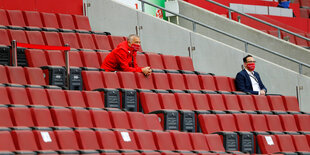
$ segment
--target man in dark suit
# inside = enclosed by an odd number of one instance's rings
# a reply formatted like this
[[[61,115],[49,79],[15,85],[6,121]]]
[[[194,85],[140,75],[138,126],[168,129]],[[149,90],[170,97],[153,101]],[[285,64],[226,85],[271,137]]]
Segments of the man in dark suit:
[[[252,56],[251,55],[247,55],[247,56],[243,58],[243,63],[244,69],[237,74],[235,79],[236,89],[239,91],[248,92],[252,94],[261,95],[265,95],[267,91],[267,90],[262,82],[260,77],[258,73],[254,71],[256,62]]]

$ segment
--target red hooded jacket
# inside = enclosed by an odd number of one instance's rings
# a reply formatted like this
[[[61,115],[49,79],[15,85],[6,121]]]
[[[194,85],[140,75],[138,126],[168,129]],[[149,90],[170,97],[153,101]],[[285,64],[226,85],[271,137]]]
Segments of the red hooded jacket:
[[[141,67],[138,67],[136,59],[137,51],[135,51],[130,47],[128,45],[127,41],[123,41],[125,42],[121,42],[112,52],[107,55],[102,64],[101,67],[103,69],[106,71],[121,71],[138,72],[142,72]]]

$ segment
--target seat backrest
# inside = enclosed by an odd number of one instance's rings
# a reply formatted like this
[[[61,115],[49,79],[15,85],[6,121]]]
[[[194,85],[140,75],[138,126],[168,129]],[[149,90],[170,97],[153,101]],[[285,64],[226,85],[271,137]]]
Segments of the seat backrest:
[[[291,131],[295,132],[299,131],[297,125],[296,121],[293,115],[289,114],[283,114],[278,116],[280,117],[283,128],[286,131]]]
[[[147,53],[149,54],[145,54],[147,58],[148,62],[148,64],[149,64],[151,68],[156,69],[165,69],[164,66],[162,59],[160,55],[155,53]]]
[[[143,113],[137,112],[126,112],[129,119],[130,125],[132,129],[137,129],[148,130],[148,127]]]
[[[176,58],[176,56],[172,55],[162,55],[164,54],[161,55],[163,62],[165,70],[166,69],[175,70],[179,70],[179,68]]]
[[[79,15],[72,15],[74,20],[75,25],[77,29],[86,30],[91,31],[91,28],[89,20],[87,16]]]
[[[155,142],[153,137],[152,132],[146,132],[142,131],[144,132],[135,131],[137,132],[133,132],[139,149],[142,150],[157,150]]]
[[[237,95],[228,94],[224,94],[222,95],[225,102],[225,104],[227,108],[227,110],[234,110],[239,111],[241,110],[241,106],[240,108],[238,100]]]
[[[296,151],[293,140],[292,139],[291,135],[275,135],[276,139],[277,138],[280,150],[283,152],[296,152]]]
[[[207,94],[207,95],[209,99],[210,106],[212,110],[220,110],[222,111],[227,110],[225,106],[225,103],[221,94]]]
[[[189,133],[183,132],[171,132],[171,135],[174,143],[177,150],[193,150],[193,146],[192,146]]]
[[[0,41],[0,45],[10,45],[11,44],[10,39],[8,33],[6,29],[0,29],[0,34],[1,40]],[[1,9],[0,11],[0,19],[1,17]]]
[[[103,97],[102,99],[102,94],[100,92],[96,91],[84,91],[82,92],[84,97],[85,103],[87,107],[99,108],[103,108],[105,107]]]
[[[264,115],[256,114],[252,114],[250,115],[252,126],[254,131],[269,131],[269,130],[266,119]]]
[[[190,57],[182,56],[176,56],[176,59],[180,70],[194,71],[194,68],[192,60]]]
[[[119,82],[119,79],[116,72],[103,72],[100,74],[102,74],[104,85],[107,88],[121,88],[121,86]]]
[[[144,115],[144,116],[146,120],[147,125],[149,130],[161,130],[162,132],[163,128],[160,123],[162,123],[159,121],[161,121],[157,115],[155,114],[146,114],[148,115]]]
[[[228,77],[230,85],[232,91],[236,91],[235,80],[235,78],[229,77]]]
[[[262,153],[266,154],[270,154],[278,152],[280,152],[280,150],[276,137],[273,135],[258,135],[257,138],[258,144],[260,148]]]
[[[225,131],[238,131],[238,129],[237,129],[234,116],[231,114],[218,114],[215,116],[217,116],[222,130]]]
[[[208,114],[198,115],[200,126],[201,128],[203,133],[206,134],[212,134],[212,133],[221,131],[220,125],[218,119],[216,115]],[[212,126],[210,125],[211,123],[212,125]]]
[[[286,108],[287,111],[300,111],[299,104],[296,96],[282,96],[283,98],[284,104]]]
[[[296,151],[301,152],[309,152],[310,150],[309,143],[305,135],[292,135],[293,140],[295,145]]]
[[[0,150],[3,151],[13,151],[17,150],[15,144],[14,145],[14,140],[9,130],[7,131],[0,131],[0,135],[2,138],[0,140]]]
[[[0,79],[0,83],[9,83],[9,79],[6,69],[6,67],[2,65],[0,65],[0,75],[1,75]]]
[[[28,40],[26,36],[25,31],[21,30],[8,30],[10,39],[10,41],[15,40],[17,41],[15,42],[22,43],[28,43]]]
[[[125,149],[136,150],[138,149],[137,145],[133,132],[129,131],[114,131],[117,137],[117,139],[119,143],[121,149]]]
[[[45,52],[48,64],[54,66],[65,66],[65,64],[64,55],[62,51],[56,50],[49,50],[45,51]],[[72,58],[75,59],[74,57],[70,57],[70,64],[74,64],[72,62],[75,60],[71,60]],[[69,54],[72,55],[74,54]]]
[[[53,122],[52,116],[50,110],[46,107],[40,107],[38,108],[32,108],[30,109],[33,117],[33,119],[35,126],[48,127],[50,127],[55,126]]]
[[[162,109],[170,109],[177,110],[178,108],[177,102],[175,96],[173,94],[169,93],[159,93],[158,96],[159,96],[160,102]]]
[[[203,150],[208,151],[210,150],[207,142],[206,139],[205,135],[201,133],[189,133],[193,147],[193,150]]]
[[[6,67],[8,76],[10,80],[10,83],[20,84],[24,85],[28,84],[25,74],[23,67],[19,67],[21,66],[13,67],[13,66],[11,67]]]
[[[10,99],[12,103],[12,104],[19,105],[30,105],[30,102],[26,91],[25,88],[13,87],[7,87],[7,91],[9,95]]]
[[[145,67],[149,66],[147,59],[145,54],[141,54],[137,53],[136,57],[137,61],[137,65],[140,67]]]
[[[34,130],[33,132],[36,139],[37,144],[39,149],[42,150],[59,150],[59,148],[56,137],[53,131],[51,130],[45,130],[47,131],[43,130],[44,131],[40,130]],[[44,137],[46,136],[50,137],[48,138]]]
[[[243,111],[244,110],[249,110],[254,111],[256,110],[255,103],[252,96],[250,95],[236,95],[238,96],[239,104]]]
[[[65,149],[73,150],[77,150],[81,149],[79,147],[77,138],[73,130],[67,129],[69,130],[55,130],[54,133],[58,141],[58,142],[60,149],[67,150]]]
[[[96,132],[92,130],[75,130],[76,136],[77,137],[80,148],[80,149],[91,150],[96,150],[100,149],[100,147],[96,136]]]
[[[69,51],[69,58],[70,56],[69,62],[70,66],[77,67],[85,67],[85,65],[83,64],[81,55],[79,51]]]
[[[24,18],[27,26],[33,26],[42,28],[43,26],[42,19],[41,21],[40,13],[36,11],[23,11]]]
[[[154,84],[156,89],[162,89],[166,90],[170,89],[170,87],[168,77],[166,73],[153,73],[152,76],[153,76]]]
[[[69,106],[74,107],[86,107],[86,102],[85,104],[84,98],[81,91],[74,91],[66,90],[65,92],[64,90]]]
[[[206,95],[207,94],[201,94],[193,93],[191,94],[194,102],[195,109],[198,110],[210,110],[209,101]]]
[[[158,96],[156,93],[146,92],[141,92],[140,95],[140,103],[142,106],[144,113],[147,113],[145,114],[152,112],[152,111],[156,111],[161,109],[161,107]]]
[[[7,12],[8,18],[11,26],[12,25],[24,27],[26,26],[26,24],[21,10],[6,10]]]
[[[32,44],[45,45],[45,43],[41,32],[39,31],[26,31],[26,33],[29,43]]]
[[[109,115],[113,126],[113,128],[126,129],[131,129],[131,128],[128,117],[126,113],[127,112],[121,111],[109,111]]]
[[[41,16],[44,27],[56,28],[60,28],[59,23],[58,23],[56,14],[52,13],[41,12]]]
[[[121,88],[133,89],[137,89],[138,87],[136,81],[134,72],[117,72],[118,77],[120,84]]]
[[[59,32],[62,43],[62,45],[68,44],[71,48],[80,48],[80,47],[77,36],[76,37],[76,33],[60,33]]]
[[[5,26],[9,25],[9,21],[7,15],[6,10],[2,9],[0,9],[0,25],[4,25]]]
[[[138,88],[143,89],[155,89],[154,83],[153,81],[153,77],[152,75],[148,76],[146,76],[142,73],[136,72],[135,75],[135,77]]]
[[[221,139],[220,135],[214,134],[206,134],[205,137],[206,135],[207,142],[209,147],[211,151],[221,151],[219,152],[225,151],[224,146],[222,145],[223,143]]]
[[[56,32],[47,32],[46,31],[42,32],[42,33],[45,40],[46,45],[53,46],[61,46],[63,45],[60,38],[59,34]]]
[[[28,84],[37,85],[46,85],[46,83],[44,78],[44,74],[42,70],[43,69],[31,67],[26,67],[24,68],[27,79],[28,83],[27,81]]]
[[[55,89],[46,89],[49,99],[49,103],[50,102],[52,106],[56,106],[67,107],[68,105],[68,101],[67,103],[66,97],[63,90]]]
[[[118,46],[117,45],[124,41],[126,41],[125,37],[121,36],[108,36],[109,38],[110,44],[113,50],[114,49]]]
[[[113,49],[111,44],[110,44],[108,36],[104,35],[93,34],[95,35],[93,35],[94,39],[94,40],[96,44],[97,49],[104,50],[111,50]]]
[[[204,90],[210,90],[214,91],[217,90],[214,78],[214,76],[210,75],[201,75],[197,76],[199,77],[201,88]]]
[[[198,76],[195,74],[183,74],[184,80],[185,80],[186,88],[192,90],[201,90],[201,88]]]
[[[83,85],[85,90],[93,90],[99,88],[104,88],[103,78],[101,72],[95,71],[82,71]]]
[[[58,108],[52,108],[51,111],[52,116],[54,124],[57,126],[63,126],[72,127],[76,127],[76,125],[75,125],[73,116],[71,110],[66,108],[60,108],[56,107]]]
[[[186,90],[186,85],[183,77],[182,74],[174,73],[168,73],[168,77],[171,89]]]
[[[92,109],[94,110],[90,110],[91,116],[92,114],[93,122],[94,126],[98,128],[104,128],[111,129],[112,127],[112,125],[110,117],[108,112],[104,110],[100,110]]]
[[[101,64],[101,62],[99,62],[99,54],[98,56],[97,52],[93,51],[80,51],[81,56],[83,64],[85,64],[85,67],[87,67],[100,68]]]
[[[283,132],[284,130],[282,126],[281,121],[278,115],[265,115],[270,132],[271,131],[278,131]]]
[[[176,98],[176,99],[179,109],[186,110],[196,110],[194,104],[193,100],[191,95],[187,93],[176,93],[174,94]]]
[[[76,29],[75,24],[74,26],[74,21],[72,15],[68,14],[63,14],[57,13],[56,16],[57,14],[57,19],[59,24],[61,28],[66,29]]]
[[[108,131],[110,130],[102,131],[98,130],[100,131],[96,131],[96,133],[100,147],[103,149],[107,149],[116,150],[120,149],[120,147],[117,141],[117,138],[114,132],[115,131]]]
[[[305,114],[297,114],[295,115],[294,115],[298,128],[300,131],[310,131],[310,123],[309,125],[310,119],[309,115]]]
[[[12,127],[14,126],[13,123],[12,119],[10,115],[10,113],[8,107],[0,107],[0,126],[3,127]],[[2,131],[0,131],[0,136],[2,133]],[[0,150],[2,150],[1,147],[0,145]],[[2,93],[1,89],[0,92]]]
[[[50,106],[49,100],[46,92],[44,89],[36,88],[26,88],[26,89],[28,93],[29,98],[32,105],[39,105]]]
[[[228,92],[232,91],[231,86],[230,88],[230,83],[228,77],[224,76],[214,76],[215,82],[218,90],[221,91],[230,91]]]
[[[97,48],[94,41],[92,36],[91,34],[83,33],[78,33],[77,35],[79,40],[80,46],[81,48],[86,49],[97,49]]]
[[[153,132],[153,135],[158,149],[161,150],[176,150],[174,145],[173,142],[172,138],[169,132]]]
[[[253,131],[253,129],[251,125],[251,121],[249,115],[247,114],[241,114],[235,113],[237,114],[233,114],[235,118],[238,131],[247,131],[245,132]]]
[[[14,140],[17,150],[28,150],[33,151],[38,150],[38,147],[36,143],[35,137],[32,131],[30,130],[14,130],[12,131],[11,132],[12,136]]]
[[[25,52],[26,57],[28,65],[30,66],[28,67],[36,67],[47,66],[48,64],[45,53],[43,50],[31,49],[26,49]]]
[[[283,96],[267,96],[269,103],[270,106],[272,110],[279,111],[286,111],[282,97]]]
[[[267,97],[263,95],[254,95],[251,97],[253,97],[255,102],[256,108],[257,110],[262,111],[271,111],[271,109],[269,105]]]

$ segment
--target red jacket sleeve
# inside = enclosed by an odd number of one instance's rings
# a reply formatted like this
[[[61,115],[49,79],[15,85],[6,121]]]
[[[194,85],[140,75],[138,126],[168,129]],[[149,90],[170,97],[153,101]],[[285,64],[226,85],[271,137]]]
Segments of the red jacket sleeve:
[[[128,61],[132,60],[132,58],[127,56],[129,55],[124,50],[120,50],[120,52],[114,53],[117,55],[115,55],[119,64],[120,68],[124,71],[135,72],[142,72],[142,70],[140,66],[139,68],[136,62],[136,56],[137,55],[133,54],[134,58],[134,67],[130,67]]]

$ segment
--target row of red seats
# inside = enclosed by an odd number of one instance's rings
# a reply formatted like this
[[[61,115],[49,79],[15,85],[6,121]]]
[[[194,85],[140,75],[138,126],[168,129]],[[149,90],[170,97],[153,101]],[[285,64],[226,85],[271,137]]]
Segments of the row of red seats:
[[[77,15],[64,14],[56,13],[58,14],[53,13],[49,13],[33,11],[10,10],[6,10],[0,9],[0,24],[2,28],[3,26],[15,29],[20,29],[39,30],[43,29],[44,30],[56,31],[60,30],[63,31],[74,30],[83,32],[87,32],[91,31],[91,27],[87,16]]]
[[[310,130],[310,124],[309,126],[310,116],[307,114],[297,114],[293,115],[287,114],[274,115],[252,114],[244,114],[236,113],[234,114],[204,114],[198,116],[201,129],[202,129],[203,133],[208,134],[219,132],[251,132],[263,134],[274,134],[278,133],[295,134],[308,134]]]
[[[149,66],[154,69],[160,69],[165,70],[163,69],[174,70],[181,70],[194,71],[192,60],[190,57],[180,56],[166,55],[150,53],[144,54],[137,54],[137,60],[138,66],[143,67]],[[29,66],[32,67],[38,67],[51,65],[56,66],[65,66],[65,59],[64,52],[55,50],[51,51],[51,50],[47,51],[30,49],[26,49],[25,52]],[[83,67],[100,68],[101,64],[106,56],[110,53],[108,52],[82,51],[69,51],[69,58],[70,56],[69,62],[70,66]]]
[[[294,44],[299,45],[305,47],[309,47],[310,45],[310,41],[307,41],[303,39],[290,34],[285,32],[281,31],[281,38],[284,39],[288,38],[289,39],[288,41]],[[276,30],[262,30],[265,32],[276,37],[278,37],[278,31]],[[310,38],[310,35],[308,34],[298,33],[301,35],[305,37],[306,37]]]
[[[126,129],[149,130],[163,130],[158,119],[158,117],[154,114],[145,114],[137,112],[127,112],[121,111],[117,109],[111,109],[108,111],[101,109],[96,108],[92,108],[88,110],[84,108],[73,108],[57,107],[35,106],[30,107],[19,105],[11,105],[8,107],[1,104],[0,111],[0,126],[3,127],[57,127],[80,128],[90,128],[121,129]]]
[[[216,113],[216,111],[220,111],[235,112],[240,111],[252,113],[261,113],[274,111],[275,112],[299,112],[299,107],[298,102],[295,96],[268,96],[246,95],[218,94],[200,94],[194,93],[190,94],[184,93],[174,93],[176,94],[168,93],[159,93],[141,92],[140,95],[140,104],[142,105],[144,113],[148,113],[162,109],[185,110],[201,110],[212,111]]]
[[[68,43],[72,49],[91,49],[96,50],[94,49],[105,50],[111,50],[117,46],[121,42],[126,40],[126,38],[121,36],[109,36],[98,34],[77,33],[71,32],[73,33],[51,32],[30,31],[18,30],[12,30],[0,29],[0,36],[1,38],[0,45],[10,46],[13,39],[20,43],[25,43],[41,45],[56,46],[63,46]]]
[[[3,152],[7,151],[28,152],[35,151],[41,154],[50,151],[55,151],[54,154],[74,154],[78,153],[85,154],[101,153],[104,155],[121,153],[128,153],[131,155],[136,155],[140,152],[144,155],[161,155],[159,154],[168,155],[178,155],[182,154],[193,155],[197,154],[204,155],[213,155],[210,153],[226,153],[223,143],[219,135],[212,134],[206,135],[199,133],[171,132],[158,132],[136,131],[118,130],[114,131],[106,130],[97,130],[81,129],[73,130],[65,128],[60,128],[52,130],[48,128],[36,129],[32,130],[27,128],[22,128],[20,129],[15,129],[11,130],[7,129],[2,129],[0,132],[1,137],[0,144],[1,142],[0,149]]]
[[[85,90],[92,90],[100,88],[115,88],[138,89],[146,89],[150,90],[154,89],[165,90],[188,91],[192,90],[198,92],[201,90],[212,91],[229,91],[227,92],[235,91],[234,83],[234,79],[229,77],[223,76],[201,75],[191,74],[169,73],[154,73],[147,77],[140,73],[126,72],[113,72],[91,71],[82,71],[83,83]]]
[[[273,153],[288,154],[298,154],[302,155],[309,154],[310,150],[309,141],[310,143],[310,135],[263,135],[259,135],[258,137],[257,135],[259,145],[262,152],[262,153],[267,154]]]

